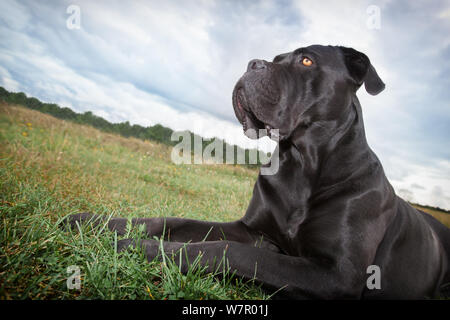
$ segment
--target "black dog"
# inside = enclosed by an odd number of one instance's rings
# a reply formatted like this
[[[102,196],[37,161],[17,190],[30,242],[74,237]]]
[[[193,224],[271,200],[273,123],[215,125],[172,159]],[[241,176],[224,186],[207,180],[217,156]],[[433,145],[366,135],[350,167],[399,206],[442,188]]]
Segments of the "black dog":
[[[350,48],[314,45],[276,56],[272,62],[257,60],[250,61],[247,71],[237,83],[233,93],[233,104],[236,115],[247,133],[249,129],[266,129],[269,135],[279,128],[279,170],[273,175],[259,175],[250,204],[244,217],[240,220],[229,223],[218,223],[175,218],[152,218],[132,219],[133,224],[145,224],[148,237],[169,235],[171,241],[163,243],[166,252],[176,252],[187,241],[181,270],[187,271],[187,263],[203,252],[202,262],[210,268],[225,255],[232,270],[239,276],[258,279],[267,289],[274,290],[284,287],[277,295],[286,298],[415,298],[436,297],[441,287],[450,281],[450,230],[429,215],[415,209],[396,196],[383,171],[381,164],[368,145],[365,137],[361,107],[355,93],[363,83],[370,94],[376,95],[385,87],[366,55]],[[379,266],[381,288],[367,288],[368,267],[372,265]],[[144,246],[148,259],[152,261],[158,254],[158,241],[144,240],[139,244]],[[90,219],[98,223],[103,217],[85,213],[69,216],[70,225]],[[111,218],[109,228],[123,235],[127,220],[123,218]],[[119,242],[119,251],[135,243],[130,238]]]

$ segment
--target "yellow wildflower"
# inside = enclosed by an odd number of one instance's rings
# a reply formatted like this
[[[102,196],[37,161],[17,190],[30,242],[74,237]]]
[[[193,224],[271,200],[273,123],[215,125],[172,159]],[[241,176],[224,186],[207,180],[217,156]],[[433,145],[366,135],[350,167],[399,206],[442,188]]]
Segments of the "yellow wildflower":
[[[149,287],[147,286],[146,285],[146,290],[150,297],[150,298],[154,300],[154,299],[153,295],[152,295]]]

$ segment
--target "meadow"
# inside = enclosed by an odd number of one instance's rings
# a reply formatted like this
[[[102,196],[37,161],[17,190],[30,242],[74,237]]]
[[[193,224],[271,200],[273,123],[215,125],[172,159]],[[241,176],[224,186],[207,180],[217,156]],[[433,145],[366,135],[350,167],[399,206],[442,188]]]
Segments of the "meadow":
[[[118,254],[113,247],[119,238],[114,232],[101,232],[105,225],[95,228],[83,226],[78,230],[64,230],[58,226],[64,217],[72,213],[85,212],[126,217],[151,217],[172,216],[224,222],[238,219],[245,213],[257,174],[256,170],[240,166],[210,164],[206,165],[174,165],[170,160],[171,147],[162,144],[103,132],[86,125],[80,125],[15,105],[0,104],[0,243],[0,299],[267,299],[271,297],[252,281],[245,281],[228,274],[224,277],[217,277],[212,273],[207,273],[194,262],[188,274],[181,274],[175,264],[169,259],[162,263],[156,261],[148,263],[139,248]],[[79,266],[81,278],[81,289],[67,288],[68,271],[69,266]],[[428,211],[450,227],[450,215],[443,211]],[[129,229],[125,237],[143,237],[143,231]]]
[[[269,297],[257,286],[231,276],[219,278],[194,266],[189,274],[183,276],[173,263],[148,263],[139,248],[119,255],[113,250],[117,236],[110,232],[100,234],[100,230],[88,227],[73,231],[62,230],[58,224],[64,216],[79,212],[93,212],[110,216],[141,217],[173,216],[216,221],[232,221],[242,216],[249,201],[257,171],[239,166],[221,165],[173,165],[170,160],[171,148],[162,144],[105,133],[91,127],[60,120],[33,110],[2,104],[0,108],[0,209],[1,216],[0,251],[0,299],[180,299],[263,299]],[[81,267],[81,290],[67,288],[66,281],[71,274],[66,269],[72,265]],[[139,230],[130,230],[126,237],[140,237]]]

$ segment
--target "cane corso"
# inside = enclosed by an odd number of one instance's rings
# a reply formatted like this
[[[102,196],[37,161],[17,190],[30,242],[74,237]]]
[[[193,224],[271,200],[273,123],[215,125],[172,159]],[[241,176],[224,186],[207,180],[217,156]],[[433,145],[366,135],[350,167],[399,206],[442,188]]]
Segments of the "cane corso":
[[[271,135],[277,129],[279,168],[275,175],[258,175],[250,203],[244,217],[238,221],[222,223],[175,218],[132,218],[132,225],[144,224],[148,239],[137,243],[132,239],[119,240],[119,250],[138,245],[143,247],[149,260],[160,257],[159,242],[152,239],[155,235],[164,237],[164,252],[177,256],[184,247],[180,267],[186,273],[189,264],[201,253],[203,264],[213,271],[217,262],[225,258],[231,269],[238,276],[257,281],[270,291],[278,290],[275,297],[294,299],[358,299],[365,298],[388,299],[417,299],[438,297],[444,285],[450,282],[450,230],[431,216],[412,207],[397,196],[387,179],[380,162],[368,145],[365,135],[361,106],[356,95],[358,88],[364,84],[365,90],[372,95],[380,93],[385,86],[366,55],[353,49],[344,47],[312,45],[276,56],[272,61],[252,60],[234,88],[232,99],[235,114],[246,132],[252,129]],[[72,226],[88,220],[96,224],[105,219],[102,215],[82,213],[69,216],[66,221]],[[124,235],[127,222],[126,218],[111,218],[108,223],[110,229]],[[371,266],[375,266],[379,273],[378,286],[368,286]]]

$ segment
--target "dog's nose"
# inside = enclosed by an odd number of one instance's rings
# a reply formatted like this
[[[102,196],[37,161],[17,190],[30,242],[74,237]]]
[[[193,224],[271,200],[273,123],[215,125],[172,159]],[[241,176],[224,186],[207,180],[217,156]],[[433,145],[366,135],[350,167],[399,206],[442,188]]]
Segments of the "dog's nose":
[[[248,63],[247,71],[262,69],[266,68],[267,66],[265,61],[264,60],[254,59]]]

